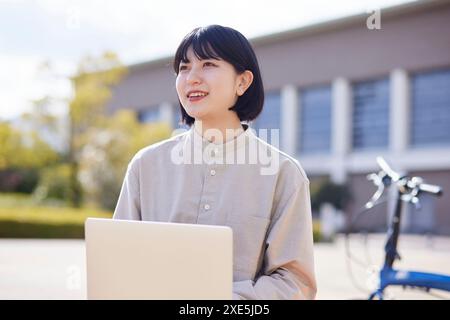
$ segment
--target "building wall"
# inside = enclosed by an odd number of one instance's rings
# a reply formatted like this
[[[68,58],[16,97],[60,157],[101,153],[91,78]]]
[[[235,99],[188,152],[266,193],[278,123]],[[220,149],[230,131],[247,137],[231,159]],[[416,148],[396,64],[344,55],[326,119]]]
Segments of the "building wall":
[[[390,17],[381,10],[381,30],[370,30],[366,28],[366,20],[368,14],[325,32],[313,33],[300,37],[262,46],[256,46],[257,55],[261,65],[265,83],[267,89],[280,88],[287,83],[303,86],[325,83],[329,83],[337,77],[343,77],[353,81],[388,75],[394,69],[399,68],[411,71],[441,67],[450,65],[450,43],[448,36],[450,29],[450,4],[428,9],[423,11],[410,13],[406,12],[400,16]]]
[[[420,171],[412,171],[408,173],[409,175],[422,177],[426,183],[442,186],[443,194],[441,197],[428,196],[422,203],[422,208],[418,210],[413,210],[409,212],[408,223],[410,225],[413,232],[428,232],[427,228],[431,228],[435,233],[450,235],[450,211],[449,207],[450,185],[450,170],[436,170],[428,171],[422,170]],[[423,225],[423,230],[421,229],[421,225]],[[417,220],[417,224],[413,222]]]
[[[427,233],[445,234],[450,235],[450,217],[448,203],[448,193],[450,189],[450,170],[443,171],[418,171],[404,172],[410,176],[415,176],[422,177],[426,183],[433,184],[441,186],[444,191],[444,195],[440,197],[431,196],[427,195],[421,196],[420,209],[411,204],[404,204],[404,209],[402,213],[401,229],[405,232],[422,234]],[[376,191],[376,187],[366,178],[366,174],[354,174],[350,175],[348,181],[353,197],[352,201],[346,210],[349,220],[354,218],[362,209],[364,205]],[[373,208],[360,216],[355,222],[355,226],[356,230],[368,230],[380,232],[385,231],[392,215],[394,207],[393,203],[383,202]],[[389,190],[384,193],[391,199],[394,197],[393,190]]]
[[[448,36],[450,29],[450,4],[446,1],[435,1],[436,5],[429,5],[422,9],[402,10],[394,15],[387,9],[381,12],[381,30],[370,30],[366,28],[367,15],[356,16],[339,22],[310,30],[291,32],[289,36],[281,35],[271,35],[270,40],[264,39],[251,41],[255,49],[260,65],[266,90],[280,90],[286,85],[306,86],[330,83],[337,77],[343,77],[352,81],[387,75],[394,69],[399,68],[409,71],[415,71],[450,66],[450,43]],[[175,76],[172,66],[172,57],[168,57],[132,67],[129,74],[115,90],[113,99],[109,105],[110,110],[127,107],[140,108],[165,102],[176,104],[178,100],[175,88]]]
[[[346,211],[347,214],[346,219],[348,223],[351,223],[355,227],[351,230],[364,230],[372,232],[381,232],[386,231],[388,218],[388,211],[390,208],[387,204],[387,202],[380,201],[380,203],[368,211],[364,210],[364,206],[371,198],[377,189],[366,177],[369,172],[362,174],[350,174],[347,182],[350,188],[352,196],[352,199]]]

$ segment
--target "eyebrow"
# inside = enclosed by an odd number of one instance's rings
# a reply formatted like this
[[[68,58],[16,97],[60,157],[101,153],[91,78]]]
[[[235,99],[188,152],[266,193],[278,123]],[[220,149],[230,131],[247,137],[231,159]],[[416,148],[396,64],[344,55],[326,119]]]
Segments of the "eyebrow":
[[[211,60],[220,61],[220,59],[208,58],[204,59],[200,59],[200,61],[204,61]],[[190,63],[190,60],[185,61],[187,62],[181,61],[180,60],[180,65],[182,64],[186,64]]]

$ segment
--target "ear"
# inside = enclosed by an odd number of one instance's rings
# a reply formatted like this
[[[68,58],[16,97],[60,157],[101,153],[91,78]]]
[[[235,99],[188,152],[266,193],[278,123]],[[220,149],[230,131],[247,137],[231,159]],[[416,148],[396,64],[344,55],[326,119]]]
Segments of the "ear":
[[[240,96],[242,96],[251,84],[253,81],[253,74],[251,71],[247,70],[240,75],[239,76],[237,91],[237,95]]]

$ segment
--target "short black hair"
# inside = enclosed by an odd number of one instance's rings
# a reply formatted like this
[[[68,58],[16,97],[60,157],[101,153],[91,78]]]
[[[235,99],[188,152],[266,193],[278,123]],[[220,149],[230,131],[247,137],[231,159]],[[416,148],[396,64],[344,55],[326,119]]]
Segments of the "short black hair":
[[[226,61],[233,65],[237,73],[241,74],[247,70],[253,72],[253,80],[251,84],[244,94],[238,97],[236,104],[228,109],[235,111],[241,121],[252,121],[261,113],[264,102],[264,89],[261,75],[256,55],[249,41],[239,32],[232,28],[219,25],[209,25],[204,27],[199,27],[194,29],[184,37],[176,51],[173,63],[173,66],[176,76],[179,72],[179,66],[181,62],[188,63],[187,52],[191,44],[194,52],[194,53],[199,60],[208,59],[221,59]],[[182,122],[190,126],[194,123],[195,119],[188,115],[179,100]]]

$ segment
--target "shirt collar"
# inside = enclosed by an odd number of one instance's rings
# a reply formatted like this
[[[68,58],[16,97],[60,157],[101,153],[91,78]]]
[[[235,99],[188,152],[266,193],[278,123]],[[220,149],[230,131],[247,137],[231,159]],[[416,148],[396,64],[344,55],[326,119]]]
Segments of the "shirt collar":
[[[205,138],[195,130],[193,125],[189,130],[187,137],[186,146],[191,151],[198,152],[196,153],[202,155],[206,161],[210,161],[219,158],[225,159],[226,154],[235,154],[238,152],[245,152],[245,148],[242,147],[248,146],[250,140],[256,137],[254,133],[248,124],[242,124],[244,131],[234,138],[224,143],[215,143],[211,142]],[[185,152],[187,151],[185,148]]]

